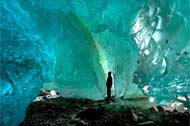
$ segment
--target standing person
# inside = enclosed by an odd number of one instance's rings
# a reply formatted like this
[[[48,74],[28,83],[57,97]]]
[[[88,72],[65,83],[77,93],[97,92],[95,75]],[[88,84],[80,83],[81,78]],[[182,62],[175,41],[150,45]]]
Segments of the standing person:
[[[107,88],[107,98],[108,100],[111,99],[111,91],[112,83],[112,79],[111,72],[109,70],[108,75],[106,84]]]

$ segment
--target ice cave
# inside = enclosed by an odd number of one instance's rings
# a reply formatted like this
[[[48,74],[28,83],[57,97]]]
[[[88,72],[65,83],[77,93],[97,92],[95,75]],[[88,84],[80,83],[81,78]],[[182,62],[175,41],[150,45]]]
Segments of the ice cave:
[[[44,0],[1,0],[0,3],[0,126],[17,126],[25,117],[25,111],[28,106],[37,96],[40,89],[53,90],[58,92],[63,96],[67,98],[86,98],[96,100],[104,99],[106,96],[106,89],[105,84],[108,71],[112,71],[114,82],[112,88],[112,94],[115,98],[120,99],[147,97],[151,103],[163,106],[168,106],[175,103],[186,111],[190,111],[190,0]]]

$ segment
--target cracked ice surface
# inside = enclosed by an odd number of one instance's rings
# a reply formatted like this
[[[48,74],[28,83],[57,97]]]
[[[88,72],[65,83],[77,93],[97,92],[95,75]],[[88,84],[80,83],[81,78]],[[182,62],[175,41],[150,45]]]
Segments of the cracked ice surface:
[[[156,102],[161,104],[165,104],[169,102],[177,101],[183,103],[185,107],[190,107],[189,101],[190,97],[190,17],[189,13],[190,7],[190,3],[188,0],[180,1],[171,0],[171,1],[166,0],[164,1],[159,0],[157,1],[150,1],[145,4],[143,8],[139,11],[138,15],[134,21],[131,29],[131,33],[134,38],[137,45],[139,49],[139,63],[138,67],[135,72],[134,77],[135,75],[134,82],[138,84],[140,88],[147,87],[145,93],[149,96],[153,96]],[[183,99],[179,99],[180,96]]]

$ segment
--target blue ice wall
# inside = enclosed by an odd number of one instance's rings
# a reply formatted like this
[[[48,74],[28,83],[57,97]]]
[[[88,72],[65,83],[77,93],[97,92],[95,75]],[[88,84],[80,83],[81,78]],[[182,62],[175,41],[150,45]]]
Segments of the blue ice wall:
[[[119,0],[80,0],[46,0],[45,2],[42,0],[1,0],[0,29],[1,33],[0,70],[0,79],[1,83],[0,88],[0,125],[16,126],[24,117],[24,112],[27,106],[36,96],[40,88],[53,89],[58,91],[65,97],[82,97],[94,99],[101,99],[105,97],[105,83],[108,71],[112,71],[114,80],[114,84],[112,90],[112,94],[117,97],[122,97],[126,98],[146,96],[151,97],[152,101],[161,104],[169,104],[172,102],[180,102],[184,107],[189,107],[190,91],[190,29],[189,0]]]
[[[134,82],[138,84],[140,88],[144,88],[144,92],[150,97],[154,98],[155,102],[164,105],[168,105],[168,103],[175,102],[183,103],[185,107],[190,108],[189,99],[190,101],[190,13],[189,15],[190,7],[190,0],[158,0],[156,1],[150,1],[146,3],[142,9],[141,8],[138,15],[135,19],[131,28],[131,33],[134,38],[137,45],[139,49],[139,64],[136,70],[135,75]]]
[[[104,98],[106,93],[105,86],[105,82],[108,71],[112,71],[115,82],[112,93],[118,97],[126,95],[127,97],[143,95],[140,89],[138,89],[137,85],[132,83],[133,78],[133,74],[137,65],[138,50],[137,47],[129,33],[130,29],[130,23],[134,18],[138,12],[144,1],[137,1],[131,0],[127,2],[125,0],[120,2],[116,0],[110,1],[103,0],[99,1],[94,0],[88,1],[79,0],[69,1],[55,1],[49,0],[45,2],[39,1],[32,1],[18,0],[24,10],[30,13],[30,15],[39,28],[41,36],[47,41],[51,40],[54,43],[56,60],[55,77],[53,82],[44,84],[44,88],[56,90],[66,97],[84,97],[96,99]],[[130,16],[127,14],[133,14]]]
[[[0,3],[0,49],[0,126],[16,126],[20,121],[24,119],[25,112],[26,108],[32,100],[36,97],[39,90],[43,85],[43,83],[51,80],[53,76],[53,69],[54,65],[53,56],[48,52],[52,50],[47,50],[47,46],[38,34],[37,28],[30,17],[29,13],[22,9],[17,1],[13,0],[9,1],[5,0],[1,0]]]

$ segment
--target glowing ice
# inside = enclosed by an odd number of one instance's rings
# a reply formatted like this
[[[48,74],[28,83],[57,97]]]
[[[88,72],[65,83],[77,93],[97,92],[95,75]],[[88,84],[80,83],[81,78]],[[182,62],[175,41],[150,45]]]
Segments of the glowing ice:
[[[0,65],[0,84],[0,125],[16,125],[23,119],[25,109],[29,103],[33,100],[44,83],[44,88],[56,90],[66,97],[82,97],[96,99],[105,98],[105,82],[108,71],[112,71],[114,79],[114,86],[112,92],[116,97],[136,97],[143,96],[142,90],[149,97],[151,102],[162,103],[166,101],[167,103],[176,101],[188,107],[190,95],[190,55],[190,28],[189,14],[190,6],[189,0],[153,0],[149,1],[139,0],[110,0],[91,0],[90,2],[82,0],[48,0],[44,1],[32,0],[0,0],[1,6],[0,24],[1,36],[0,56],[1,60]]]

